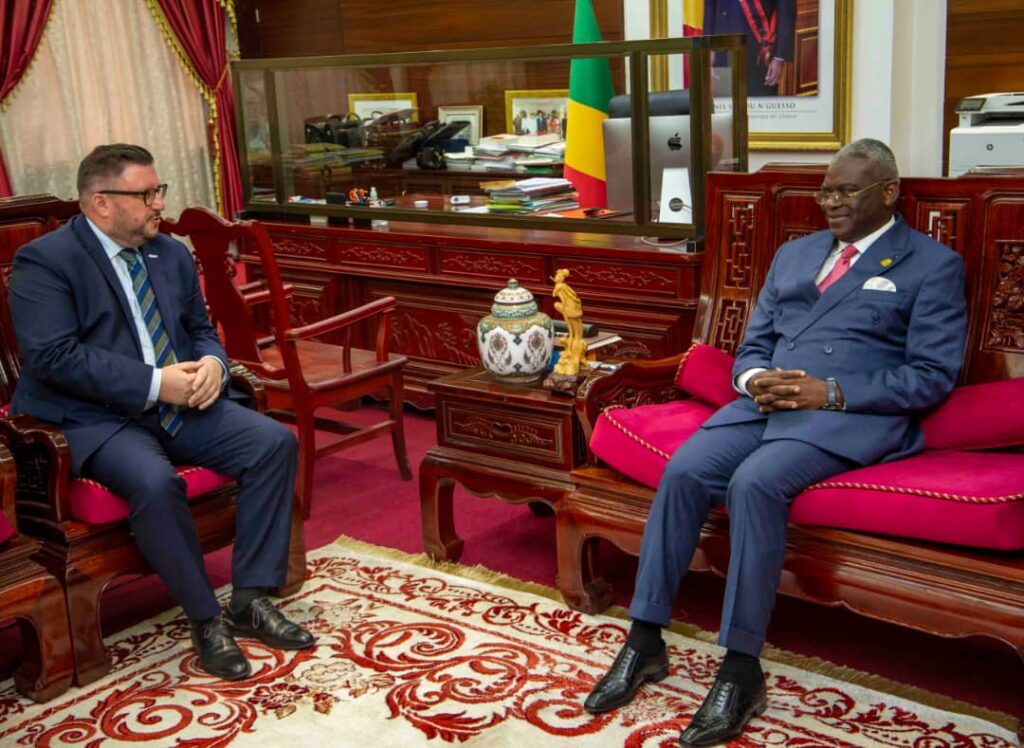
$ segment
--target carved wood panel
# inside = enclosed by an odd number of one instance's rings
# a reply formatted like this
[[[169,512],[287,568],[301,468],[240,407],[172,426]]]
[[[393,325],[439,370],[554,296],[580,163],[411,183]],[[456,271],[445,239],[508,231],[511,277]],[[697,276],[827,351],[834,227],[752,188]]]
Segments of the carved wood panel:
[[[417,247],[393,245],[386,245],[364,242],[348,242],[344,241],[339,243],[340,251],[340,261],[346,263],[363,264],[373,266],[380,266],[410,270],[426,271],[429,266],[429,251],[422,247]]]
[[[748,289],[752,286],[755,214],[758,201],[742,198],[738,200],[726,200],[726,212],[728,219],[725,234],[724,255],[722,261],[723,274],[721,283],[725,288]]]
[[[961,255],[966,254],[965,239],[969,229],[968,225],[969,201],[965,199],[961,200],[940,200],[922,199],[917,201],[914,222],[922,232],[927,234],[937,241],[949,247]]]
[[[614,263],[603,263],[557,258],[558,267],[568,267],[570,271],[570,282],[576,288],[594,288],[606,291],[617,291],[627,289],[641,290],[653,294],[668,295],[677,293],[680,282],[678,271],[666,268],[647,267],[640,265],[632,265],[626,262]]]
[[[520,458],[562,466],[567,461],[566,446],[563,436],[563,419],[558,416],[546,417],[530,411],[508,406],[493,407],[477,402],[461,402],[446,402],[440,415],[443,432],[440,442],[445,446],[467,448],[506,459]]]
[[[445,275],[464,276],[474,276],[515,278],[524,284],[533,283],[547,283],[544,272],[543,258],[504,254],[484,253],[455,250],[441,250],[439,253],[441,273]]]
[[[270,236],[277,255],[291,256],[314,259],[327,260],[328,254],[328,240],[319,237],[305,236],[298,236],[292,233],[275,232],[271,231]]]
[[[1008,241],[996,242],[996,272],[993,281],[994,288],[984,336],[984,345],[988,348],[1024,353],[1024,241]]]

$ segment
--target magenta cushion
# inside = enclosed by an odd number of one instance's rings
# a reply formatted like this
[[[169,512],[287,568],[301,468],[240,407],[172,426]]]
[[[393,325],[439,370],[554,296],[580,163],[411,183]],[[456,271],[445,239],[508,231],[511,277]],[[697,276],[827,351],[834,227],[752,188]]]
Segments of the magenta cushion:
[[[129,515],[129,504],[126,500],[113,493],[100,483],[89,479],[80,478],[72,481],[70,485],[70,513],[75,519],[88,524],[99,524],[122,520]],[[186,485],[186,495],[191,500],[230,483],[233,479],[209,469],[189,466],[176,467],[178,474],[184,478]]]
[[[972,547],[1005,550],[1024,550],[1024,453],[988,453],[929,450],[914,457],[852,470],[816,484],[798,496],[792,508],[790,519],[794,523],[842,528]]]
[[[5,514],[0,513],[0,544],[2,544],[15,535],[15,530],[11,523]]]
[[[619,472],[642,484],[653,488],[657,486],[669,458],[684,441],[691,436],[715,410],[696,400],[689,399],[626,409],[621,406],[612,406],[606,409],[597,420],[590,443],[590,448],[597,457]]]
[[[733,356],[718,349],[698,342],[690,348],[681,360],[676,377],[676,385],[679,389],[709,405],[718,408],[736,399],[739,395],[733,386],[732,371],[734,360]]]
[[[1024,376],[1013,379],[956,387],[946,401],[935,411],[923,419],[921,423],[928,449],[993,449],[1024,444]]]

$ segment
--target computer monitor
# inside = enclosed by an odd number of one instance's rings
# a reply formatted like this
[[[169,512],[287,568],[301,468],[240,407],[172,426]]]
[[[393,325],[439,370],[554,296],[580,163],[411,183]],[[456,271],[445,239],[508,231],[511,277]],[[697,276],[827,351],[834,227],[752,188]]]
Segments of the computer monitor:
[[[633,210],[632,131],[631,117],[607,118],[602,122],[605,160],[607,208],[628,212]],[[690,168],[690,116],[678,115],[655,116],[649,117],[649,161],[652,202],[657,203],[661,196],[662,175],[665,168]],[[712,163],[708,168],[713,168],[720,163],[727,163],[734,158],[731,113],[712,114]],[[694,176],[691,169],[691,195],[694,189],[692,182]]]

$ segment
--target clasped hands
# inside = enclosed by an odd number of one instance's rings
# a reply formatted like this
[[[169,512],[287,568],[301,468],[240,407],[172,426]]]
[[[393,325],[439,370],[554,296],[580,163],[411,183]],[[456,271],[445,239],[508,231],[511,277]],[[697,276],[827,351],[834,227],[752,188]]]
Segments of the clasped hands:
[[[185,361],[162,367],[159,397],[160,402],[204,410],[214,403],[220,395],[223,370],[221,365],[215,358],[205,358],[198,361]]]
[[[776,369],[759,372],[751,377],[746,386],[749,393],[757,404],[760,412],[769,413],[777,410],[820,409],[827,403],[827,391],[825,381],[808,375],[805,371]]]

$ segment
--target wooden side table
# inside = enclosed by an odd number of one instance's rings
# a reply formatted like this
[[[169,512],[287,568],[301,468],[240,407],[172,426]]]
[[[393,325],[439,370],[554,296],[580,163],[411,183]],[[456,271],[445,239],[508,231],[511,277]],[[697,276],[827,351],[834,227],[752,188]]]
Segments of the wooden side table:
[[[455,481],[479,496],[495,496],[510,503],[542,502],[556,511],[564,496],[574,488],[568,474],[584,462],[586,446],[574,409],[574,397],[550,393],[539,385],[507,385],[494,382],[481,367],[456,372],[427,384],[435,399],[438,444],[426,454],[419,468],[421,515],[424,550],[436,559],[454,561],[460,557],[464,544],[454,530],[452,501]]]

